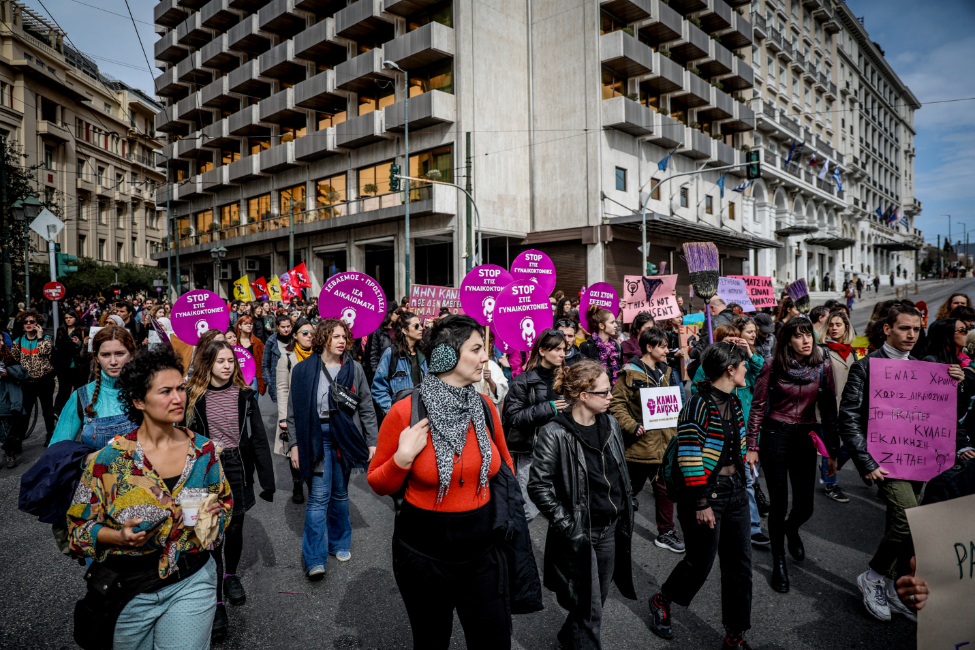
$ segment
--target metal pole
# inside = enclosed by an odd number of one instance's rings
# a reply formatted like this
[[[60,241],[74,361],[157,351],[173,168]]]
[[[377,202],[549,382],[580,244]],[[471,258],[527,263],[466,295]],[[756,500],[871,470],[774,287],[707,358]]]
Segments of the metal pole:
[[[177,297],[182,296],[181,273],[181,269],[179,255],[179,238],[181,234],[178,227],[178,215],[174,215],[174,229],[176,230],[175,245],[175,259],[176,275]]]
[[[473,227],[471,202],[469,198],[466,207],[466,226],[468,235],[466,245],[466,254],[467,260],[466,269],[468,272],[474,267],[473,250],[474,246],[473,239]],[[471,171],[472,166],[471,157],[471,133],[469,130],[466,134],[466,188],[469,194],[472,190]]]
[[[293,190],[289,199],[289,271],[295,267],[294,259],[294,207]]]
[[[213,293],[219,295],[218,286],[220,267],[220,263],[218,258],[214,258],[214,268],[213,289]]]
[[[404,112],[405,116],[404,127],[405,165],[406,176],[405,189],[406,202],[405,207],[405,277],[406,291],[405,295],[410,296],[411,278],[411,260],[410,251],[411,247],[410,226],[410,201],[409,176],[410,173],[409,164],[409,93],[408,72],[404,70],[404,81],[405,89]]]
[[[172,221],[172,216],[170,210],[171,186],[169,172],[169,166],[170,160],[167,156],[166,163],[166,173],[167,195],[166,209],[167,213],[167,222],[169,229],[170,239],[167,243],[167,291],[172,301],[179,296],[173,296],[172,267],[173,248],[172,233],[176,231]]]
[[[53,283],[57,280],[55,243],[52,236],[48,241],[48,250],[50,270],[50,279]],[[52,301],[53,325],[53,330],[56,334],[59,326],[59,317],[58,300]],[[54,226],[48,226],[49,235]]]
[[[3,239],[1,243],[3,251],[3,263],[4,285],[7,307],[7,317],[13,316],[15,303],[13,294],[12,269],[12,263],[9,250],[10,234],[7,193],[6,164],[6,148],[7,142],[5,136],[0,136],[0,154],[2,158],[0,162],[0,212],[0,216],[3,220]]]
[[[30,255],[30,245],[28,227],[28,218],[25,217],[23,224],[23,233],[25,244],[25,308],[30,310],[31,306],[29,297],[30,285],[30,271],[29,267]]]

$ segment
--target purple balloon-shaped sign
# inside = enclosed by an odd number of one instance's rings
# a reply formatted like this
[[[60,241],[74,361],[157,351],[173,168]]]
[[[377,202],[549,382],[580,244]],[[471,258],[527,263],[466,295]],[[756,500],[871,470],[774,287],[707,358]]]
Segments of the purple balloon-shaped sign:
[[[618,296],[614,288],[609,283],[601,282],[589,286],[582,296],[580,302],[579,314],[581,326],[588,332],[592,333],[588,325],[585,314],[591,304],[608,310],[616,317],[619,313],[619,301]]]
[[[349,327],[354,338],[362,338],[372,333],[382,324],[386,311],[386,300],[384,292],[378,283],[368,275],[358,272],[343,272],[330,277],[323,285],[319,299],[319,310],[322,318],[336,318],[345,322]]]
[[[494,314],[494,325],[500,339],[516,350],[529,351],[540,333],[546,329],[550,329],[552,324],[552,308],[546,291],[538,283],[525,279],[514,281],[502,289],[497,299]]]
[[[229,325],[229,312],[227,304],[221,297],[211,291],[203,290],[194,290],[185,293],[174,301],[170,316],[171,323],[173,330],[179,339],[187,345],[196,346],[200,339],[208,330],[213,329],[225,332]]]
[[[510,270],[511,276],[515,279],[535,279],[547,297],[552,293],[556,283],[556,270],[554,264],[546,254],[536,250],[527,250],[518,255],[512,263]]]
[[[488,326],[493,324],[493,315],[498,295],[503,288],[509,284],[513,279],[509,273],[499,266],[488,264],[473,268],[464,278],[460,292],[460,298],[464,313],[473,317],[480,325]]]
[[[248,385],[252,383],[256,375],[256,363],[251,353],[243,347],[237,346],[233,347],[245,381]]]

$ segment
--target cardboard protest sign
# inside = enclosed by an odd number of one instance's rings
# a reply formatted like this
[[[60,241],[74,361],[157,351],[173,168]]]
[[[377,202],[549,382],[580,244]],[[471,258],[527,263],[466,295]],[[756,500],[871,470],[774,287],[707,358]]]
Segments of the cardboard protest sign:
[[[412,284],[410,292],[409,310],[416,314],[422,322],[439,315],[440,309],[444,307],[448,308],[452,314],[464,314],[460,298],[460,289],[444,286]]]
[[[745,283],[741,278],[725,277],[719,277],[717,295],[728,305],[735,303],[741,306],[743,312],[749,313],[757,311],[750,298],[749,291]]]
[[[626,275],[624,279],[624,289],[623,298],[625,302],[623,309],[623,323],[631,323],[638,313],[645,311],[649,312],[655,321],[671,319],[681,315],[674,294],[677,279],[677,275],[643,277]]]
[[[590,285],[581,297],[579,310],[580,322],[582,328],[588,332],[590,331],[585,314],[591,305],[596,305],[611,312],[615,318],[619,313],[619,300],[615,290],[609,283],[601,282]]]
[[[676,427],[682,405],[679,387],[666,387],[640,388],[640,397],[644,429],[649,430]]]
[[[689,357],[689,349],[697,342],[700,332],[703,328],[703,313],[702,320],[691,324],[684,324],[679,327],[680,346],[683,352],[682,365],[682,379],[686,381],[691,378],[687,376],[687,364]]]
[[[916,576],[925,580],[930,591],[923,609],[917,613],[917,650],[954,649],[975,644],[975,569],[975,519],[971,515],[975,506],[975,494],[906,510],[913,540],[916,562]]]
[[[774,286],[770,277],[766,276],[755,276],[733,275],[727,277],[743,280],[748,289],[750,299],[756,310],[762,309],[766,307],[774,307],[778,304],[776,299]]]
[[[876,357],[870,360],[869,408],[867,437],[868,453],[889,473],[889,478],[928,481],[954,464],[957,421],[957,382],[948,375],[948,365],[916,361],[888,359]]]

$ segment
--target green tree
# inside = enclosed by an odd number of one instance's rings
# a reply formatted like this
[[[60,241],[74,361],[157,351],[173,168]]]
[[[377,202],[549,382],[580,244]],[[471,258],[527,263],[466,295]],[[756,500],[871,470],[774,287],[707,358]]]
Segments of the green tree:
[[[115,275],[113,266],[99,264],[96,260],[80,256],[77,262],[78,271],[60,279],[65,286],[67,297],[79,295],[91,297],[101,295],[108,299],[114,299]],[[165,280],[165,270],[154,267],[149,267],[126,263],[119,264],[118,280],[121,298],[130,298],[140,295],[144,296],[155,295],[154,280]]]

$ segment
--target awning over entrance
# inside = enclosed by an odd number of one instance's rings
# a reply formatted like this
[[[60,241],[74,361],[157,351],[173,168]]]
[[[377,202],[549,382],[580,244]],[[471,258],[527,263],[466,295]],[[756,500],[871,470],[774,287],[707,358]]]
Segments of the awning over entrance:
[[[780,237],[814,233],[819,231],[818,226],[812,225],[795,225],[782,228],[775,231],[775,235]]]
[[[854,246],[857,242],[852,238],[831,236],[831,237],[808,238],[803,241],[808,246],[821,246],[831,250],[838,250],[848,248]]]
[[[663,235],[691,241],[711,241],[717,245],[749,250],[753,250],[785,247],[782,243],[746,233],[740,233],[731,229],[717,228],[708,224],[692,222],[681,218],[667,216],[647,211],[647,233]],[[626,216],[608,217],[607,221],[613,225],[626,225],[637,226],[643,221],[638,213]]]
[[[874,248],[885,250],[890,252],[909,251],[916,251],[920,248],[911,244],[900,242],[885,242],[883,243],[879,243],[873,244]]]

